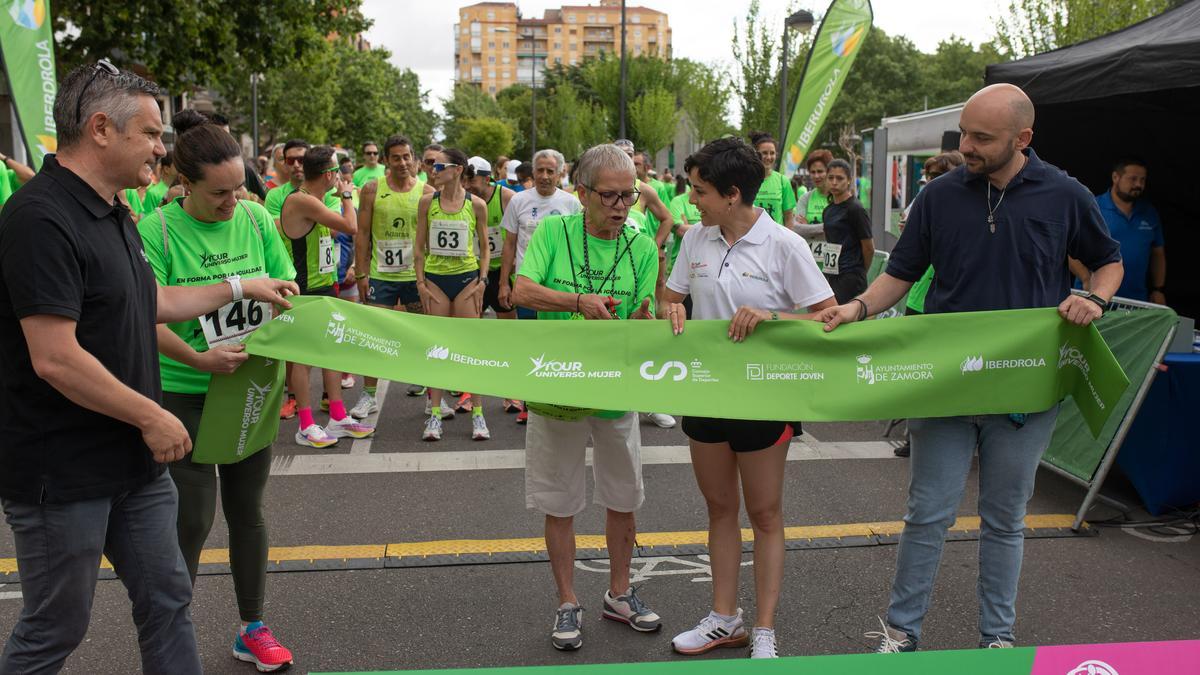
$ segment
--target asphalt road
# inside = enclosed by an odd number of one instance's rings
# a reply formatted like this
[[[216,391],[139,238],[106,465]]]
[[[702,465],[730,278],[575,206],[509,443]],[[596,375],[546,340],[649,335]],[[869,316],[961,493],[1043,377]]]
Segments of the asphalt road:
[[[296,656],[295,672],[621,662],[675,659],[668,641],[707,613],[710,589],[703,555],[637,559],[635,569],[643,598],[665,618],[661,634],[643,635],[599,617],[608,572],[602,559],[577,562],[576,586],[585,608],[584,648],[577,653],[556,653],[547,639],[556,604],[548,564],[537,562],[271,573],[266,621]],[[371,443],[343,441],[335,448],[319,452],[291,444],[296,421],[282,423],[267,500],[272,547],[373,545],[463,539],[501,540],[541,536],[542,518],[524,509],[521,457],[524,431],[490,399],[487,407],[493,440],[473,443],[466,417],[448,421],[443,442],[421,443],[422,400],[404,397],[402,384],[390,388],[377,435]],[[1105,528],[1096,536],[1055,536],[1028,539],[1019,605],[1018,640],[1022,645],[1181,639],[1200,637],[1200,538],[1156,536]],[[896,550],[892,545],[842,546],[829,543],[787,552],[785,584],[777,623],[782,655],[857,653],[874,647],[862,634],[878,628],[876,617],[884,611]],[[785,523],[790,526],[896,521],[902,518],[908,469],[906,460],[891,457],[883,423],[808,425],[785,474]],[[686,439],[678,429],[664,430],[643,423],[647,501],[638,515],[639,532],[704,530],[705,508],[686,460]],[[973,540],[948,543],[921,646],[927,650],[975,646],[977,548]],[[67,673],[131,673],[139,671],[137,643],[125,590],[116,579],[98,585],[89,635],[67,664]],[[229,650],[237,620],[231,577],[220,573],[200,576],[192,608],[207,673],[251,673],[254,667],[232,660]],[[1030,514],[1073,514],[1084,494],[1080,488],[1043,471]],[[0,634],[7,634],[20,608],[19,584],[0,585]],[[602,534],[603,513],[593,506],[576,521],[579,534]],[[740,604],[752,616],[754,601],[749,569],[743,573]],[[228,538],[220,515],[208,547],[223,548]],[[0,530],[0,558],[14,555],[7,528]],[[969,485],[960,513],[974,515],[976,491]],[[745,652],[729,650],[701,658],[741,658]],[[1092,516],[1113,515],[1102,506]]]

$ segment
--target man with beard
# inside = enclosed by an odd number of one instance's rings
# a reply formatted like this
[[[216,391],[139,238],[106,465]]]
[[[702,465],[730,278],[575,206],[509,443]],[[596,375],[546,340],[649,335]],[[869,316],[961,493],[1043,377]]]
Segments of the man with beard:
[[[1031,148],[1035,107],[1022,90],[1010,84],[995,84],[973,94],[962,111],[960,149],[967,162],[929,184],[917,195],[906,227],[884,272],[863,294],[816,315],[828,331],[892,307],[932,264],[937,271],[924,308],[927,314],[1047,307],[1056,307],[1062,319],[1084,326],[1100,316],[1123,276],[1119,245],[1109,236],[1093,196],[1076,180],[1040,159]],[[916,650],[948,527],[954,522],[976,450],[979,458],[979,647],[1011,647],[1014,642],[1015,604],[1023,553],[1024,520],[1040,458],[1048,446],[1058,410],[1058,405],[1041,412],[915,419],[909,421],[912,448],[909,493],[886,621],[881,631],[867,635],[880,639],[879,653]],[[1069,255],[1091,270],[1092,291],[1087,297],[1070,294]]]
[[[1127,271],[1117,294],[1121,297],[1165,304],[1166,257],[1161,221],[1155,207],[1142,197],[1147,179],[1147,167],[1143,160],[1131,156],[1118,161],[1113,168],[1111,189],[1097,196],[1096,199],[1111,236],[1119,242],[1123,261]],[[1080,279],[1082,288],[1090,289],[1090,274],[1086,267],[1072,259],[1071,270]]]

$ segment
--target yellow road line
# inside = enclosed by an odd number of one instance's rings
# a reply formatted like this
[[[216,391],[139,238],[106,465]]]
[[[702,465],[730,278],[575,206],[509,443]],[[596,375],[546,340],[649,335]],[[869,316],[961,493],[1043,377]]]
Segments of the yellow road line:
[[[350,560],[475,555],[493,555],[509,553],[542,553],[546,551],[545,541],[539,537],[485,540],[469,540],[465,539],[368,545],[272,547],[268,556],[269,562]],[[790,540],[808,540],[897,535],[903,530],[903,521],[887,521],[826,525],[785,527],[785,539]],[[707,531],[639,532],[637,539],[638,546],[661,547],[707,544]],[[1027,515],[1026,526],[1031,529],[1070,528],[1075,518],[1069,514]],[[228,548],[202,550],[200,564],[226,564],[230,561]],[[606,549],[606,543],[603,535],[577,535],[577,547],[583,549]],[[979,517],[963,517],[957,519],[950,529],[957,532],[979,530]],[[0,558],[0,575],[17,572],[16,558]],[[748,541],[753,539],[752,529],[742,529],[742,537]],[[112,570],[111,564],[103,558],[100,567]]]

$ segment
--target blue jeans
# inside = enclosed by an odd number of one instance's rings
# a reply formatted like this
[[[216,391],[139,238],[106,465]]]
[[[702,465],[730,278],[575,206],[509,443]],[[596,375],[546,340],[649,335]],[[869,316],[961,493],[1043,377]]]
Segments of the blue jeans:
[[[887,618],[889,624],[918,639],[928,606],[947,530],[954,523],[976,447],[979,452],[979,492],[978,511],[980,516],[978,598],[980,610],[979,628],[982,641],[999,638],[1013,642],[1016,597],[1023,553],[1025,508],[1033,493],[1037,466],[1050,441],[1058,410],[1058,405],[1047,411],[1027,415],[1023,426],[1018,427],[1006,414],[910,420],[911,448],[911,474],[904,531],[901,535]]]
[[[139,640],[143,673],[192,675],[202,672],[190,609],[192,586],[176,536],[177,491],[169,475],[165,473],[138,489],[117,496],[64,503],[27,504],[3,499],[3,509],[14,536],[24,607],[0,658],[0,675],[50,674],[59,672],[68,656],[81,642],[87,631],[102,553],[107,556],[129,593]]]

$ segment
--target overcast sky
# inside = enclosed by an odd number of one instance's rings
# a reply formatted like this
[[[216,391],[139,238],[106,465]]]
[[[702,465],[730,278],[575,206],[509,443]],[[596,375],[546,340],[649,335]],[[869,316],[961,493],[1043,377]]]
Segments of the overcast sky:
[[[452,26],[457,20],[459,7],[474,4],[472,0],[434,1],[418,3],[389,0],[363,0],[363,12],[375,23],[365,36],[373,45],[385,47],[392,52],[391,61],[400,68],[410,68],[419,75],[422,88],[430,92],[430,105],[441,113],[441,100],[449,95],[454,80]],[[994,19],[1000,12],[1003,0],[872,0],[876,25],[891,34],[905,35],[922,51],[932,52],[941,40],[957,35],[975,44],[992,39]],[[710,0],[632,0],[628,3],[667,12],[672,33],[673,52],[677,56],[708,63],[719,61],[732,64],[731,44],[734,20],[745,16],[749,2],[714,2]],[[762,16],[781,25],[790,5],[822,13],[828,5],[824,0],[808,3],[791,0],[761,0]],[[545,9],[562,6],[562,1],[527,0],[516,3],[524,16],[540,18]],[[576,4],[600,4],[584,0]]]

